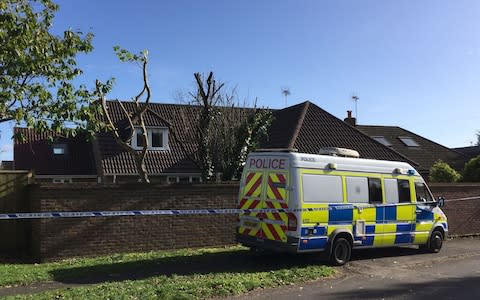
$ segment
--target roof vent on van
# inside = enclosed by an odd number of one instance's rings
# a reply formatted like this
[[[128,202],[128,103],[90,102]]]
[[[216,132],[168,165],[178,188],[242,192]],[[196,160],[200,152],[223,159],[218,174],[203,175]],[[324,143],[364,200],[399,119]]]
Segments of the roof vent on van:
[[[298,152],[298,149],[292,148],[260,148],[262,149],[257,149],[253,151],[255,152]]]
[[[360,156],[358,152],[354,150],[350,149],[334,147],[323,147],[325,148],[320,148],[319,153],[321,155],[326,155],[342,157],[346,157],[359,158]]]

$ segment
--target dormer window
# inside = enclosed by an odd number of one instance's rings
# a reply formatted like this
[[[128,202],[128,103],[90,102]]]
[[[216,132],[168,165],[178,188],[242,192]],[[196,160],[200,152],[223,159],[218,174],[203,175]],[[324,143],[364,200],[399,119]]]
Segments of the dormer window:
[[[147,129],[148,146],[147,150],[168,150],[168,128],[148,128],[147,126],[146,131]],[[133,135],[132,142],[133,148],[136,150],[143,150],[143,145],[142,128],[135,128],[135,134]]]
[[[59,156],[67,154],[67,145],[65,144],[54,144],[53,147],[53,153],[55,156]]]

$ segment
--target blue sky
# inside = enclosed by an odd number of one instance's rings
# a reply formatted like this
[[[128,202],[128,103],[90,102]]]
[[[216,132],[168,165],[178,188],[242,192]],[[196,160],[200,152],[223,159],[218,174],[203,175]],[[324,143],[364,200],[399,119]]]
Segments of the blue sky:
[[[140,68],[118,62],[112,48],[115,44],[136,52],[148,48],[150,61],[149,69],[153,98],[157,102],[174,102],[177,92],[194,90],[194,72],[214,72],[218,80],[226,82],[229,88],[237,87],[240,99],[258,100],[258,105],[273,108],[282,108],[286,105],[280,89],[289,87],[288,106],[309,100],[343,120],[348,109],[354,109],[351,94],[358,95],[358,118],[360,124],[397,125],[449,147],[468,146],[475,138],[475,132],[480,129],[480,47],[480,1],[471,0],[441,1],[346,0],[326,1],[278,1],[271,0],[213,1],[65,1],[58,1],[60,9],[54,21],[54,31],[58,32],[69,27],[95,33],[94,52],[78,58],[84,74],[78,81],[92,87],[96,78],[104,80],[115,76],[116,84],[110,98],[130,99],[141,86]],[[13,124],[2,124],[2,159],[12,159],[10,136]]]

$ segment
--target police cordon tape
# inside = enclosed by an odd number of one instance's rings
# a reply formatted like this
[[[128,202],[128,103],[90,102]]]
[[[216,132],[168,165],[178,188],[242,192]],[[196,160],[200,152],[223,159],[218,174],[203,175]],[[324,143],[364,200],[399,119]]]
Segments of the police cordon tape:
[[[334,206],[314,208],[280,209],[269,208],[267,209],[195,209],[183,210],[143,210],[121,211],[88,211],[66,212],[45,212],[23,213],[8,213],[0,214],[0,220],[13,219],[38,219],[61,218],[101,217],[139,216],[153,216],[157,215],[164,216],[187,215],[212,215],[235,214],[246,213],[244,214],[261,213],[289,213],[331,210],[341,210],[354,208],[359,210],[371,207],[375,207],[375,205],[363,205],[359,206],[352,204],[340,204]],[[453,199],[448,200],[447,202],[480,199],[480,195],[473,197],[469,197]],[[421,202],[418,204],[425,205],[436,204],[436,202]],[[400,203],[400,205],[407,205],[410,203]]]
[[[5,219],[36,219],[59,218],[99,217],[135,216],[150,216],[159,215],[164,216],[187,215],[218,215],[225,214],[256,213],[291,213],[305,211],[317,211],[333,209],[351,209],[352,206],[343,205],[332,208],[327,207],[315,208],[293,209],[214,209],[204,209],[182,210],[146,210],[124,211],[93,211],[71,212],[49,212],[27,213],[14,213],[0,214],[0,220]]]

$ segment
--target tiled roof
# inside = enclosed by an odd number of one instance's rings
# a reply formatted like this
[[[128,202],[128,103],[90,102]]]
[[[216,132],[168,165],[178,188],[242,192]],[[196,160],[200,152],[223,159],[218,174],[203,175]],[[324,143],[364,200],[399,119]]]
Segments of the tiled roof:
[[[467,157],[467,159],[471,159],[480,155],[480,146],[468,146],[470,147],[465,147],[453,148],[453,150],[454,150],[461,153]]]
[[[162,173],[198,173],[199,169],[190,158],[195,154],[195,144],[194,139],[196,118],[199,107],[186,105],[167,104],[151,103],[145,114],[145,122],[147,127],[165,127],[169,128],[168,144],[170,149],[169,151],[148,151],[145,160],[147,171],[150,175],[154,175]],[[132,155],[122,149],[116,142],[111,134],[107,133],[102,133],[97,135],[97,140],[102,169],[105,175],[136,175],[137,173],[134,159]],[[125,131],[123,136],[128,136],[128,123],[124,113],[117,101],[108,101],[107,105],[110,110],[112,121]],[[133,111],[134,107],[133,102],[122,102],[127,111]]]
[[[465,157],[460,153],[432,141],[409,131],[400,127],[394,126],[382,126],[358,125],[355,127],[372,137],[377,136],[382,136],[388,140],[391,144],[391,148],[411,159],[415,161],[419,164],[418,169],[420,173],[427,174],[434,163],[440,159],[446,162],[457,170],[462,170],[465,162]],[[420,146],[416,147],[407,146],[400,140],[400,137],[410,137]]]
[[[309,101],[280,110],[273,113],[275,119],[269,131],[269,140],[263,143],[261,147],[270,148],[294,148],[302,152],[316,154],[323,147],[337,147],[353,149],[359,152],[361,157],[365,158],[386,160],[405,161],[415,165],[415,163],[393,150],[386,147],[322,109]]]
[[[18,170],[34,170],[35,174],[40,175],[95,175],[96,173],[94,158],[91,145],[87,140],[85,136],[81,135],[71,138],[66,139],[59,136],[52,132],[36,133],[33,129],[14,127],[14,134],[22,133],[25,138],[25,142],[15,141],[14,146],[14,154],[15,168]],[[66,145],[66,153],[63,155],[54,155],[52,147],[56,144]],[[50,142],[49,137],[54,137],[54,143]]]

